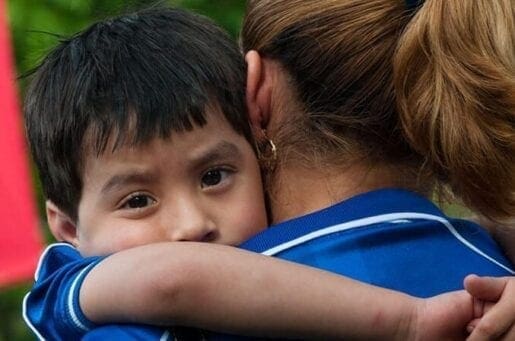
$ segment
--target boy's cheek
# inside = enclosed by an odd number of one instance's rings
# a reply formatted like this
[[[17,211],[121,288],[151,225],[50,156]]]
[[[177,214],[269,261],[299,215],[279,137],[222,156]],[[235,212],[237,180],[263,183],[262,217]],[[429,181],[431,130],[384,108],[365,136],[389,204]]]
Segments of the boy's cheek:
[[[130,222],[126,222],[123,224],[108,223],[99,227],[93,231],[84,231],[84,233],[79,234],[79,240],[78,251],[84,256],[88,256],[107,255],[134,247],[150,243],[155,241],[152,235],[141,234],[141,227],[133,226]]]
[[[255,201],[251,203],[250,207],[248,207],[241,212],[239,219],[238,226],[243,227],[241,234],[241,240],[238,242],[241,243],[249,239],[265,229],[268,225],[266,210],[264,202],[264,198],[260,197],[255,199]]]

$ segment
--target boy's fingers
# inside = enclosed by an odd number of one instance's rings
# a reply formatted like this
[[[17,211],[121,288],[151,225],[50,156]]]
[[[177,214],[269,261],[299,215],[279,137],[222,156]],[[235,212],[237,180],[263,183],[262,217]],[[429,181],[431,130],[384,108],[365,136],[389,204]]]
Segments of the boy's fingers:
[[[475,298],[487,301],[497,301],[501,296],[507,282],[506,278],[484,277],[480,277],[476,275],[470,275],[465,278],[464,282],[464,286],[467,291]]]
[[[482,278],[475,276],[467,276],[464,282],[466,288],[469,293],[477,298],[494,301],[485,303],[483,310],[484,315],[477,324],[473,323],[467,328],[474,328],[468,340],[472,341],[485,340],[515,340],[515,305],[513,304],[515,295],[515,277],[493,278],[486,277]],[[476,313],[476,306],[475,309],[474,313]]]
[[[503,334],[500,336],[495,338],[490,336],[480,336],[478,335],[470,336],[465,340],[470,341],[490,341],[494,340],[503,341],[511,341],[515,340],[515,327],[512,327],[507,333]]]
[[[480,322],[480,318],[476,318],[469,322],[469,323],[466,328],[467,332],[470,334],[472,333],[475,328],[479,323]]]
[[[473,317],[479,319],[483,316],[491,309],[496,305],[496,302],[489,302],[479,299],[473,298],[473,305],[474,313]]]
[[[473,297],[473,317],[475,318],[479,318],[483,316],[484,314],[484,307],[485,301],[478,299]]]
[[[483,307],[483,315],[487,314],[490,310],[491,309],[497,304],[493,302],[484,302]]]
[[[499,337],[498,336],[497,340],[507,341],[511,341],[515,340],[515,326],[513,327],[511,327],[509,331],[507,333],[503,334]],[[492,340],[491,338],[488,340]]]
[[[500,340],[511,341],[515,340],[515,326],[514,326],[507,332],[509,333],[504,334],[500,339]]]
[[[472,332],[467,341],[491,340],[495,339],[514,340],[514,339],[505,338],[506,335],[513,335],[515,332],[514,328],[515,318],[515,312],[513,306],[513,302],[501,301],[490,308],[488,314],[484,315],[474,327]]]
[[[471,334],[476,327],[480,322],[482,317],[491,309],[495,306],[495,303],[482,301],[483,300],[474,299],[474,319],[468,323],[466,329],[469,335],[470,334]]]

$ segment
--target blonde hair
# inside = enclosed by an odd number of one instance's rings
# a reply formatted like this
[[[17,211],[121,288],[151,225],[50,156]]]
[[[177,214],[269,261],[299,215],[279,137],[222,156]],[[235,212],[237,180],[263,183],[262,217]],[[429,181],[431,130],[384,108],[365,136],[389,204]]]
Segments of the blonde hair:
[[[471,208],[493,219],[503,219],[515,216],[515,72],[514,3],[510,0],[489,0],[459,1],[427,0],[416,12],[408,10],[403,0],[291,0],[287,1],[251,0],[248,5],[242,33],[243,51],[256,50],[265,56],[279,61],[291,77],[295,94],[304,110],[287,129],[300,154],[309,153],[318,158],[323,154],[335,164],[335,155],[339,161],[358,152],[372,161],[403,165],[416,171],[424,181],[421,186],[436,184],[441,188],[447,188]],[[292,131],[299,131],[298,139]]]

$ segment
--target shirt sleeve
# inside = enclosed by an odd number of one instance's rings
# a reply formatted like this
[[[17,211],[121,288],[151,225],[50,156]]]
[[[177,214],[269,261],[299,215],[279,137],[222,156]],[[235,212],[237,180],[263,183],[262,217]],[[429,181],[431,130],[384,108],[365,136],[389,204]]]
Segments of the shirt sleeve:
[[[33,288],[25,297],[23,304],[23,313],[25,321],[35,334],[41,339],[62,340],[79,339],[87,332],[96,326],[86,318],[81,309],[79,303],[80,288],[85,277],[92,268],[105,257],[82,257],[78,251],[69,244],[57,243],[49,246],[41,256],[35,276],[35,282]]]
[[[198,338],[190,339],[184,339],[176,337],[173,333],[163,328],[145,325],[127,324],[114,324],[110,325],[106,325],[93,329],[85,334],[81,339],[83,341],[94,341],[113,340],[136,341],[141,340],[152,341],[179,340],[177,341],[190,340],[194,341],[197,340],[206,340]]]

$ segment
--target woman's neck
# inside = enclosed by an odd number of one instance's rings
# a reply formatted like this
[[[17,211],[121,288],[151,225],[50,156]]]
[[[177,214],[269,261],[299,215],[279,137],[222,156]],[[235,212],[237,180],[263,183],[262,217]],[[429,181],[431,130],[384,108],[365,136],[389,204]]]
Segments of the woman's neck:
[[[325,208],[359,194],[382,188],[415,188],[414,181],[407,180],[413,177],[400,175],[398,170],[390,166],[382,166],[355,165],[342,169],[322,169],[299,167],[283,167],[277,170],[271,183],[271,188],[269,196],[273,223],[277,223],[300,216]]]

